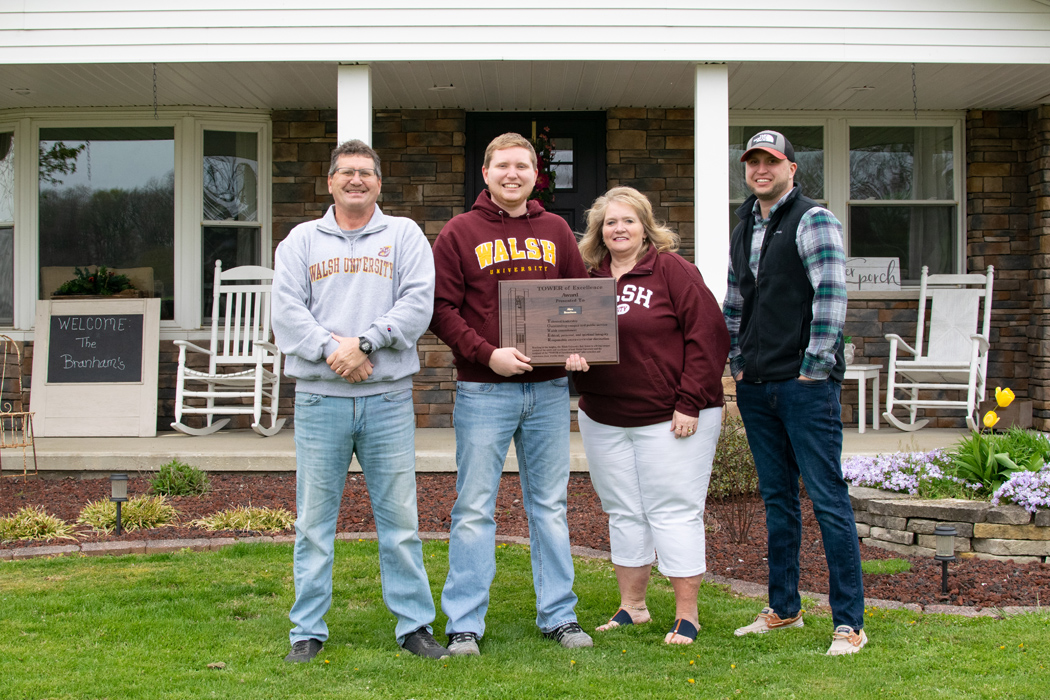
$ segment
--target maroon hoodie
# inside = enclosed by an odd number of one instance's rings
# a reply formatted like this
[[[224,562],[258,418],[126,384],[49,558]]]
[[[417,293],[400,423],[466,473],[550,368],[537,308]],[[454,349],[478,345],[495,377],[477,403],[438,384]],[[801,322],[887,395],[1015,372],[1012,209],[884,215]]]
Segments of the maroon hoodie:
[[[574,383],[581,394],[579,407],[595,422],[620,427],[639,427],[671,420],[674,410],[695,418],[700,410],[724,405],[722,378],[729,349],[729,338],[722,312],[695,265],[674,253],[658,253],[651,247],[640,261],[617,281],[619,364],[592,366],[588,372],[573,374]],[[609,255],[591,277],[611,277]]]
[[[431,330],[453,350],[459,380],[478,382],[538,382],[565,376],[565,369],[558,367],[536,367],[530,372],[505,378],[487,367],[493,351],[500,347],[499,326],[498,284],[500,280],[586,278],[587,273],[572,232],[562,217],[546,212],[536,200],[528,201],[525,215],[515,218],[500,209],[485,189],[478,197],[471,211],[454,217],[442,229],[433,247],[436,271],[435,304]]]

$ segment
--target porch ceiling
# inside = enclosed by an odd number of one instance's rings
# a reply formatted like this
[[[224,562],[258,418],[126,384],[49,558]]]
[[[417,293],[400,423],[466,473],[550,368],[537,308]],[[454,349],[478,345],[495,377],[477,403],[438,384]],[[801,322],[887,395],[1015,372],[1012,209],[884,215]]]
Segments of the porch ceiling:
[[[477,111],[597,110],[617,106],[686,107],[694,105],[693,63],[682,62],[429,61],[372,63],[374,108],[461,108]],[[913,105],[910,63],[730,62],[730,109],[827,110],[911,110]],[[336,101],[337,64],[309,62],[157,64],[157,99],[160,106],[201,106],[235,108],[284,109],[334,108]],[[52,107],[137,107],[153,105],[152,64],[77,64],[73,65],[6,65],[0,73],[0,109]],[[1050,65],[927,64],[916,65],[916,84],[919,110],[1027,109],[1050,100]],[[452,90],[432,90],[452,85]]]

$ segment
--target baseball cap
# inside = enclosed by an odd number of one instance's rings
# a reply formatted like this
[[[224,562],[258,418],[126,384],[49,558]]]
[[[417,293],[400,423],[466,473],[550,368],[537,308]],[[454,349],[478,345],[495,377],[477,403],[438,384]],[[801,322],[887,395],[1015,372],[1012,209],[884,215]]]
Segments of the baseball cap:
[[[793,146],[783,134],[770,130],[765,130],[757,133],[748,141],[744,153],[741,157],[741,162],[745,161],[750,151],[757,149],[766,151],[780,159],[785,159],[793,163],[796,162]]]

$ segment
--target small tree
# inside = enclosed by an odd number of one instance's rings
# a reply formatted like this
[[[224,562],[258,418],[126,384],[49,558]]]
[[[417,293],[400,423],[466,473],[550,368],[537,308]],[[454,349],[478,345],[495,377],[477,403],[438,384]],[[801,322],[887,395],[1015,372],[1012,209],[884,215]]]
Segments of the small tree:
[[[731,416],[726,412],[723,419],[719,441],[716,450],[708,493],[707,502],[715,518],[726,529],[732,544],[743,544],[747,542],[749,531],[759,511],[760,502],[752,496],[758,491],[758,478],[753,456],[748,444],[742,420],[737,416]]]

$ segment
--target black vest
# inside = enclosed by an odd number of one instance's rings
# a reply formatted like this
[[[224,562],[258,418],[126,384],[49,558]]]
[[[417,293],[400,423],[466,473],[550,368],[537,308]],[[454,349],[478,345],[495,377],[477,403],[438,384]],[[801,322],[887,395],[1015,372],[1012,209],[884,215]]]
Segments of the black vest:
[[[781,381],[798,377],[809,340],[814,292],[803,263],[799,256],[796,239],[799,222],[805,213],[821,204],[801,195],[797,186],[771,216],[762,245],[759,261],[759,278],[757,282],[749,266],[754,226],[753,207],[757,197],[750,196],[736,212],[740,222],[732,232],[730,255],[743,300],[743,306],[738,341],[745,361],[744,380],[751,382]],[[830,374],[831,379],[841,382],[844,375],[845,363],[841,337],[836,350],[836,363]]]

